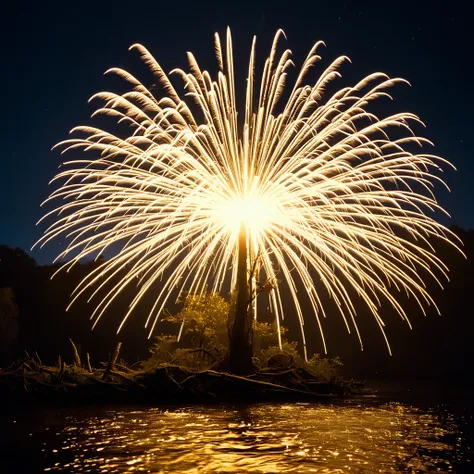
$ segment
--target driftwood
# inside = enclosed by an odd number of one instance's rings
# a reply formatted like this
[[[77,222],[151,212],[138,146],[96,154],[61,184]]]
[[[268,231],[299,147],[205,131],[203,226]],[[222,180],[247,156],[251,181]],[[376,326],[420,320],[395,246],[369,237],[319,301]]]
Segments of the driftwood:
[[[325,381],[319,380],[309,371],[304,368],[295,368],[267,367],[248,376],[236,375],[216,370],[194,370],[177,365],[165,364],[151,370],[134,370],[126,365],[124,361],[117,363],[121,342],[117,344],[107,364],[102,364],[102,368],[91,368],[89,354],[85,358],[86,369],[78,366],[73,350],[73,364],[69,367],[60,356],[57,366],[49,367],[43,365],[37,355],[34,360],[28,355],[0,371],[0,396],[9,397],[12,401],[31,400],[42,400],[48,403],[89,401],[93,403],[136,402],[158,403],[234,401],[317,400],[359,394],[363,387],[363,382],[347,381],[336,379]]]
[[[61,379],[65,372],[65,370],[66,366],[64,361],[60,358],[59,360],[60,364],[58,376],[60,380]]]
[[[123,342],[117,342],[114,351],[109,359],[106,369],[103,375],[103,380],[106,380],[111,371],[115,369],[116,364],[120,350],[122,343]]]
[[[92,373],[92,370],[90,362],[90,357],[88,352],[86,352],[86,368],[89,373]]]
[[[80,356],[74,343],[71,338],[69,340],[72,346],[73,352],[73,364],[78,368],[82,366]]]
[[[119,353],[121,348],[122,342],[117,342],[111,360],[111,365],[110,370],[114,370],[118,357]]]

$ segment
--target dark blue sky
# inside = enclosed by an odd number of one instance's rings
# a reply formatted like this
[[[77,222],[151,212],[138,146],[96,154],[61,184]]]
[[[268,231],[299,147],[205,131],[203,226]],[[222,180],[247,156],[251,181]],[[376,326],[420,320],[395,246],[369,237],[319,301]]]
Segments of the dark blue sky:
[[[140,75],[145,71],[135,54],[128,52],[128,47],[135,42],[145,44],[167,71],[177,66],[186,67],[186,51],[191,50],[206,68],[212,68],[213,36],[214,31],[224,32],[227,25],[232,27],[236,60],[247,62],[252,35],[258,36],[258,58],[264,58],[275,31],[281,27],[287,32],[289,46],[300,64],[314,42],[321,39],[328,45],[322,56],[326,63],[340,54],[348,55],[354,64],[343,67],[343,86],[376,70],[408,79],[413,87],[400,87],[395,90],[396,110],[408,110],[419,115],[427,126],[425,135],[436,143],[436,153],[449,159],[460,171],[447,173],[445,177],[452,190],[451,194],[439,193],[440,200],[454,218],[449,222],[465,227],[474,227],[472,207],[474,199],[474,153],[471,140],[474,122],[474,108],[472,67],[474,10],[467,2],[406,1],[388,2],[313,1],[303,2],[195,2],[189,5],[182,2],[26,2],[18,0],[2,10],[1,46],[3,67],[0,78],[3,103],[0,190],[0,244],[29,249],[45,228],[34,226],[43,213],[39,206],[49,193],[48,182],[54,175],[61,161],[59,153],[49,151],[53,145],[66,137],[72,126],[87,123],[94,107],[86,101],[95,92],[115,86],[102,73],[111,66],[122,66]],[[50,262],[62,243],[58,242],[32,254],[41,263]]]

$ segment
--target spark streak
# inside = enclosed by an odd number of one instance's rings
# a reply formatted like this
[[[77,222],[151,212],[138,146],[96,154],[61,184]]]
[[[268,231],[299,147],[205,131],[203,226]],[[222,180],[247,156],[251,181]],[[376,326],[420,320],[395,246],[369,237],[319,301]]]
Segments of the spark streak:
[[[62,268],[69,268],[86,256],[100,254],[113,244],[122,243],[121,251],[92,271],[75,290],[72,301],[93,288],[91,300],[111,281],[115,283],[100,297],[92,317],[96,323],[117,295],[131,284],[139,286],[119,330],[154,282],[166,275],[146,323],[152,333],[162,311],[176,287],[180,296],[184,292],[222,291],[229,267],[231,289],[236,281],[238,232],[241,221],[246,225],[250,255],[259,255],[258,272],[260,280],[283,278],[289,290],[305,342],[303,311],[296,291],[306,290],[326,348],[320,319],[326,315],[314,281],[319,280],[336,303],[349,331],[353,326],[357,333],[356,311],[347,285],[364,301],[385,335],[380,306],[387,301],[409,324],[408,317],[392,293],[393,288],[416,299],[421,308],[435,304],[425,286],[420,269],[440,283],[439,274],[447,278],[447,267],[437,256],[431,244],[433,237],[454,244],[454,234],[426,214],[442,210],[432,193],[435,183],[444,183],[435,173],[450,162],[420,150],[431,143],[412,130],[421,120],[413,113],[400,113],[380,118],[367,108],[376,99],[391,98],[388,88],[407,81],[380,73],[371,74],[359,82],[330,94],[327,90],[341,75],[339,69],[349,58],[337,57],[310,86],[307,75],[322,58],[317,54],[323,43],[314,44],[290,88],[286,88],[292,63],[290,50],[278,51],[283,31],[277,31],[259,85],[255,71],[256,39],[252,42],[246,88],[243,124],[238,121],[231,33],[228,29],[224,48],[217,33],[214,40],[219,71],[214,81],[208,71],[202,71],[193,55],[188,52],[189,72],[177,68],[168,75],[145,48],[137,43],[133,47],[154,75],[162,92],[153,92],[131,74],[117,67],[106,71],[121,77],[131,85],[127,93],[100,92],[91,98],[102,103],[93,115],[106,115],[128,125],[133,132],[123,138],[116,134],[89,126],[79,126],[71,131],[78,136],[57,144],[64,150],[86,150],[88,158],[71,160],[53,180],[63,183],[47,200],[60,199],[62,204],[44,216],[59,215],[39,242],[43,245],[61,235],[67,235],[69,244],[57,259],[72,258]],[[284,313],[280,287],[268,296],[278,325]],[[183,87],[181,94],[169,77],[177,76]],[[113,279],[120,273],[126,275],[117,282]]]

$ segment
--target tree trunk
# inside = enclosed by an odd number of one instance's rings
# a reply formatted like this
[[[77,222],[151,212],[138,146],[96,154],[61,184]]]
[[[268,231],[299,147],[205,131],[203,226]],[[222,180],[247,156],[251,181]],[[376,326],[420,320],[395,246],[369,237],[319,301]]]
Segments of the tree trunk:
[[[236,288],[236,294],[235,315],[229,335],[230,339],[229,343],[230,353],[229,365],[230,371],[236,374],[247,374],[253,372],[252,356],[253,358],[253,320],[251,311],[249,311],[249,304],[250,300],[248,280],[248,268],[247,259],[248,255],[247,244],[247,232],[243,222],[240,227],[238,247],[238,262]]]

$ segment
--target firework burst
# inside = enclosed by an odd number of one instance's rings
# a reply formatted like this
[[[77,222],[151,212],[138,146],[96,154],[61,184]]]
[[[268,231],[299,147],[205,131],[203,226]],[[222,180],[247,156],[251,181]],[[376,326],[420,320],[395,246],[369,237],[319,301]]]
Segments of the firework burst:
[[[259,281],[283,280],[290,293],[305,342],[303,312],[296,292],[304,290],[312,305],[324,341],[320,321],[325,311],[313,281],[319,280],[338,307],[348,329],[357,328],[356,311],[349,293],[354,292],[364,301],[383,332],[384,323],[379,313],[382,303],[389,303],[409,323],[405,312],[394,295],[393,288],[414,298],[422,308],[435,304],[422,281],[420,269],[440,283],[438,276],[447,277],[447,268],[436,255],[431,243],[434,237],[452,243],[451,232],[426,214],[442,210],[432,192],[435,182],[445,184],[436,174],[448,161],[420,150],[431,142],[414,134],[413,126],[422,122],[412,113],[399,113],[382,118],[369,111],[369,103],[389,95],[388,88],[407,81],[374,72],[354,85],[329,94],[328,87],[341,74],[337,71],[348,58],[339,56],[308,86],[308,73],[320,60],[321,41],[313,46],[289,87],[286,83],[292,64],[290,49],[279,52],[283,32],[278,30],[258,81],[255,72],[255,37],[251,48],[243,115],[238,117],[231,33],[227,31],[225,48],[215,34],[215,48],[219,72],[214,80],[188,52],[189,73],[177,68],[168,75],[142,45],[133,45],[156,79],[161,90],[153,92],[128,72],[115,67],[106,72],[121,76],[130,85],[127,93],[100,92],[91,98],[102,102],[94,114],[110,116],[133,130],[125,137],[85,125],[71,130],[78,136],[57,144],[64,150],[85,150],[89,158],[70,161],[54,180],[63,183],[48,199],[61,199],[61,204],[49,214],[59,214],[40,241],[41,245],[61,235],[67,235],[69,245],[57,258],[72,258],[61,268],[69,268],[86,256],[102,254],[109,246],[121,243],[121,250],[90,273],[76,289],[72,301],[88,290],[99,300],[92,316],[96,323],[110,304],[128,285],[139,285],[120,328],[155,281],[163,277],[162,286],[146,321],[151,334],[174,288],[182,292],[224,291],[224,283],[233,289],[237,275],[237,247],[241,225],[245,226],[250,256],[257,256],[256,271]],[[269,302],[279,328],[284,309],[279,287],[269,293]],[[120,281],[97,296],[119,274]],[[181,89],[169,78],[176,77]]]

